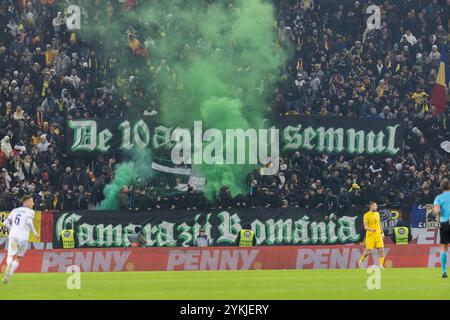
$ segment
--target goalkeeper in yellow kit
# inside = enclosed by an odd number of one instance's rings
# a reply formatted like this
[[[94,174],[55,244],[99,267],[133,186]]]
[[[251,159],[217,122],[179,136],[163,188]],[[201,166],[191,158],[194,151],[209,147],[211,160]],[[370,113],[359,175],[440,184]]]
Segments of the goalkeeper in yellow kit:
[[[378,251],[379,255],[379,264],[380,268],[384,269],[384,240],[384,235],[380,217],[379,212],[377,212],[377,204],[374,202],[370,202],[370,207],[369,211],[365,213],[363,219],[364,227],[366,231],[366,235],[365,239],[366,249],[364,253],[361,257],[359,261],[359,266],[361,266],[367,256],[371,254],[372,251],[375,247]]]

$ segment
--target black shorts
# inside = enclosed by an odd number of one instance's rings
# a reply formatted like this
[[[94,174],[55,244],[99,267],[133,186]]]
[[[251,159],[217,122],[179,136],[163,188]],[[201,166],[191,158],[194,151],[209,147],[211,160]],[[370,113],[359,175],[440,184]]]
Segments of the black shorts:
[[[450,226],[449,222],[444,222],[446,223],[442,223],[441,222],[439,231],[440,233],[440,243],[443,244],[449,244],[450,242]]]

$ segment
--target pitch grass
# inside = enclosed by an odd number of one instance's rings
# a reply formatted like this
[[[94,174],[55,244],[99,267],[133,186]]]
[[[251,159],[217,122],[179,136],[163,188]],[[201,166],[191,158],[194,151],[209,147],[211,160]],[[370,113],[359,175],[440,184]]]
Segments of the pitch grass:
[[[81,290],[68,290],[65,285],[69,274],[61,273],[33,274],[16,274],[8,285],[0,284],[0,299],[151,299],[215,300],[242,299],[258,300],[275,299],[289,300],[306,299],[450,299],[450,278],[444,280],[440,276],[440,269],[434,268],[410,269],[389,269],[381,270],[381,290],[369,290],[366,285],[368,276],[365,269],[335,270],[288,270],[266,271],[214,271],[192,272],[145,272],[81,273]]]

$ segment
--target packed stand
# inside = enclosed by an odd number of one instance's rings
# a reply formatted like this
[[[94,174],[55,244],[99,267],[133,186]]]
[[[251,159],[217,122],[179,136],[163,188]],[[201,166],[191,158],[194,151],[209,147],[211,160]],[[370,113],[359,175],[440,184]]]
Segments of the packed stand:
[[[176,195],[167,196],[154,194],[154,186],[148,183],[124,186],[118,196],[121,209],[142,210],[161,208],[182,209],[244,207],[250,206],[320,208],[329,214],[339,208],[366,204],[370,199],[384,205],[408,206],[412,203],[429,204],[439,191],[439,182],[450,173],[450,155],[440,147],[439,141],[450,140],[450,111],[435,118],[429,99],[437,74],[440,52],[449,50],[448,40],[449,2],[440,0],[371,1],[382,6],[382,29],[366,32],[366,5],[359,1],[277,0],[278,38],[275,47],[295,47],[295,59],[287,64],[271,100],[266,105],[267,118],[319,115],[324,116],[400,119],[404,124],[405,156],[392,158],[352,157],[325,154],[313,156],[298,152],[284,155],[280,173],[273,177],[262,177],[257,170],[247,177],[247,193],[233,197],[225,185],[214,203],[181,180],[166,186]],[[56,6],[45,1],[24,1],[2,0],[0,4],[0,44],[0,75],[1,83],[0,106],[0,157],[1,179],[0,210],[9,210],[16,206],[21,196],[28,193],[34,193],[38,209],[74,210],[95,208],[104,197],[103,190],[113,177],[115,167],[120,158],[99,156],[94,159],[70,158],[65,153],[64,133],[68,120],[75,118],[116,117],[136,110],[144,117],[158,117],[158,88],[155,81],[148,90],[142,84],[145,70],[133,69],[123,70],[116,68],[121,53],[112,52],[106,57],[96,50],[99,46],[96,41],[87,42],[66,29],[63,15]],[[112,16],[139,4],[137,0],[124,3],[109,2],[104,13]],[[145,54],[139,54],[142,63],[150,63],[149,69],[156,75],[168,68],[165,61],[145,61]],[[130,37],[135,31],[130,27],[126,35],[131,51],[134,47]]]

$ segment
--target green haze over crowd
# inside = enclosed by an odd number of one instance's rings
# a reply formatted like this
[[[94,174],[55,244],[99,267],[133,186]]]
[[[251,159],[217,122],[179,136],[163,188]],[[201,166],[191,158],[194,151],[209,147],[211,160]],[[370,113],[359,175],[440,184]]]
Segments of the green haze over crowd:
[[[231,129],[264,128],[264,108],[274,89],[274,85],[282,71],[283,64],[287,57],[286,51],[276,45],[276,22],[273,5],[270,1],[253,0],[214,1],[206,7],[199,1],[169,0],[161,1],[142,1],[138,10],[126,11],[116,14],[111,18],[107,16],[104,1],[80,1],[84,17],[88,22],[83,23],[80,34],[83,39],[100,41],[102,54],[128,50],[118,61],[118,68],[121,72],[136,76],[141,80],[146,92],[152,92],[156,97],[160,119],[167,126],[192,128],[194,121],[201,120],[204,128]],[[211,200],[224,185],[229,187],[233,195],[245,192],[245,176],[256,167],[243,165],[202,165],[194,169],[201,172],[207,181],[206,194]],[[104,190],[108,200],[102,209],[116,208],[116,195],[122,184],[127,184],[134,176],[128,163],[117,167],[115,181]],[[128,47],[125,33],[132,26],[137,38],[148,51],[148,58],[137,59]],[[148,172],[151,161],[143,159]],[[132,108],[128,111],[128,116],[132,116],[136,109]],[[134,157],[138,161],[143,157]],[[147,106],[148,100],[142,105]],[[154,98],[144,97],[149,100]]]
[[[119,209],[119,201],[118,196],[123,186],[127,186],[140,179],[144,180],[153,176],[153,172],[151,169],[152,158],[149,150],[140,150],[135,151],[132,155],[132,160],[127,162],[121,163],[116,166],[114,177],[111,183],[106,186],[104,190],[105,199],[100,204],[98,208],[104,210]]]

